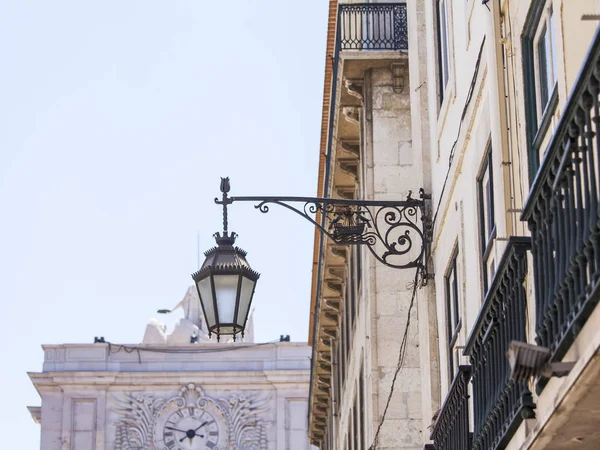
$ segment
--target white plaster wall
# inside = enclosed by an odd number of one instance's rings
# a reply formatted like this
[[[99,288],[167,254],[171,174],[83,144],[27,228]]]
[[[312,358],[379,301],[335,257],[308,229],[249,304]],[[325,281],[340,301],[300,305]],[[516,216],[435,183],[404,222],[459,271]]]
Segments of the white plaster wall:
[[[521,35],[531,1],[505,0],[489,3],[490,9],[474,0],[462,2],[447,2],[450,12],[451,75],[444,101],[439,106],[436,41],[435,2],[426,3],[425,25],[427,29],[429,106],[433,199],[434,209],[439,203],[439,211],[433,234],[433,262],[435,274],[442,394],[442,400],[449,388],[446,321],[447,317],[444,289],[444,275],[455,247],[459,249],[459,283],[463,325],[459,335],[459,346],[464,345],[476,320],[484,298],[477,187],[476,179],[481,167],[488,139],[493,149],[494,194],[497,237],[491,255],[497,263],[505,248],[505,239],[512,235],[529,235],[526,226],[520,222],[520,209],[524,203],[529,189],[525,118],[525,102]],[[558,83],[559,101],[556,113],[545,142],[549,142],[598,22],[580,22],[580,14],[597,11],[597,2],[590,0],[548,0],[555,10],[558,68]],[[551,390],[538,400],[538,413],[546,419],[555,406],[548,399],[554,399],[557,391]],[[468,96],[478,54],[483,39],[485,39],[478,75],[469,105],[461,124],[461,116]],[[533,303],[533,287],[529,276],[529,341],[533,342],[535,313]],[[511,448],[524,448],[522,442],[527,433],[524,427],[532,427],[531,422],[525,421],[511,443]],[[504,17],[507,32],[502,39],[499,23],[501,13]],[[516,84],[504,93],[504,75]],[[502,51],[507,50],[506,70],[503,66]],[[454,145],[455,150],[450,166],[449,157]],[[507,112],[504,95],[509,97]]]

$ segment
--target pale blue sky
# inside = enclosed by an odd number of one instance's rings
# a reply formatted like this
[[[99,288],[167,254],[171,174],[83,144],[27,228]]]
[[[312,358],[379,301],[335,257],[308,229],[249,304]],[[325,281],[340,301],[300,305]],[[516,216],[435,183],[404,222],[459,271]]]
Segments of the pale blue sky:
[[[78,0],[0,0],[0,297],[4,320],[0,333],[2,376],[0,427],[3,448],[39,449],[39,426],[34,424],[25,407],[41,403],[25,372],[42,370],[42,343],[89,342],[101,335],[114,342],[140,343],[147,322],[158,308],[171,308],[183,297],[197,264],[197,231],[202,251],[213,245],[211,234],[221,228],[221,209],[212,203],[219,189],[219,176],[231,176],[232,195],[316,195],[316,187],[328,0],[287,1],[267,0],[194,1],[190,0],[108,0],[97,2]],[[307,339],[313,228],[288,211],[272,209],[267,216],[253,210],[252,205],[233,204],[229,227],[240,234],[238,244],[247,251],[250,264],[262,274],[255,295],[257,341],[267,341],[289,333],[295,341]]]

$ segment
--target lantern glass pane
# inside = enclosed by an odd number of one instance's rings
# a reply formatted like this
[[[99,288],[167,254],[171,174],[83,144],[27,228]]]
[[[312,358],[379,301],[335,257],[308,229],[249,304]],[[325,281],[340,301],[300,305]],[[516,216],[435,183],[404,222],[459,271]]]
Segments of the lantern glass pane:
[[[256,282],[242,276],[242,285],[241,287],[238,314],[236,322],[239,327],[244,327],[247,315],[248,315],[249,309],[251,303],[254,286]]]
[[[237,297],[237,292],[239,276],[237,275],[214,275],[215,291],[217,299],[217,305],[219,321],[220,324],[233,324]]]
[[[207,324],[209,328],[215,325],[215,321],[214,301],[211,287],[210,276],[197,282],[197,286],[200,298],[201,303],[203,306],[206,317],[205,317]]]

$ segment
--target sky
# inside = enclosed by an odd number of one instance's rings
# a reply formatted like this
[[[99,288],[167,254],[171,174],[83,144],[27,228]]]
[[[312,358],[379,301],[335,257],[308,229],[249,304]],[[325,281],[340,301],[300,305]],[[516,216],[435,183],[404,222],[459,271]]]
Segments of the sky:
[[[40,372],[43,361],[42,344],[91,343],[96,335],[118,343],[141,343],[147,321],[161,308],[172,308],[182,299],[198,266],[199,254],[215,244],[211,234],[222,229],[222,210],[212,201],[219,193],[220,176],[231,176],[231,195],[316,195],[328,1],[234,0],[227,2],[195,0],[106,0],[99,2],[76,0],[0,0],[0,308],[5,314],[0,333],[1,374],[0,427],[4,448],[39,449],[39,426],[33,422],[25,406],[42,404],[26,372]],[[263,215],[250,204],[236,203],[230,207],[229,223],[253,268],[261,273],[254,298],[256,342],[270,341],[288,333],[294,342],[307,340],[310,297],[313,227],[287,210],[275,208]],[[180,313],[162,319],[172,328]]]

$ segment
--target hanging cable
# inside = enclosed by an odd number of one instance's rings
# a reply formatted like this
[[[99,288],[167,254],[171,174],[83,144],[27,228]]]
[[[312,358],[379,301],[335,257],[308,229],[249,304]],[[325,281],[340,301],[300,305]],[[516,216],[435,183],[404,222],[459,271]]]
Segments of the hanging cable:
[[[138,357],[138,361],[141,365],[141,352],[161,353],[170,354],[200,354],[217,353],[240,350],[274,344],[281,342],[280,339],[272,341],[242,346],[231,346],[211,349],[211,348],[186,349],[182,348],[154,347],[139,346],[133,345],[119,344],[115,344],[108,341],[97,342],[108,344],[108,355],[115,354],[123,351],[126,353],[132,353],[136,350]]]
[[[417,268],[415,271],[415,277],[412,283],[412,291],[411,298],[407,314],[407,319],[402,339],[400,346],[397,364],[384,410],[380,421],[372,444],[369,448],[369,450],[374,450],[377,448],[380,432],[385,420],[391,401],[398,375],[404,364],[408,340],[408,335],[411,319],[411,312],[413,308],[419,284],[419,278],[422,268]]]
[[[382,416],[377,428],[373,442],[368,450],[376,450],[378,444],[379,436],[389,408],[398,376],[404,364],[407,349],[408,335],[410,324],[411,314],[414,304],[419,283],[419,276],[421,269],[418,268],[415,272],[415,277],[412,286],[412,293],[407,315],[407,320],[400,346],[397,364],[387,400]],[[448,169],[444,181],[434,216],[432,222],[432,230],[434,226],[437,218],[451,169],[455,152],[460,136],[461,128],[474,92],[481,61],[482,54],[485,42],[485,37],[484,35],[479,51],[474,70],[474,72],[464,105],[460,120],[456,138],[451,148],[448,161]]]

